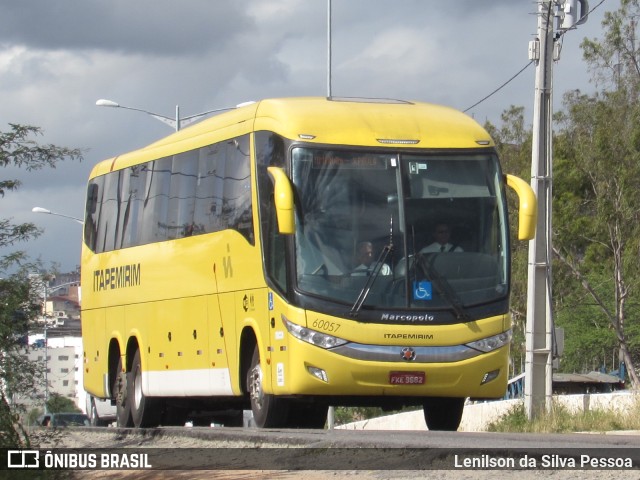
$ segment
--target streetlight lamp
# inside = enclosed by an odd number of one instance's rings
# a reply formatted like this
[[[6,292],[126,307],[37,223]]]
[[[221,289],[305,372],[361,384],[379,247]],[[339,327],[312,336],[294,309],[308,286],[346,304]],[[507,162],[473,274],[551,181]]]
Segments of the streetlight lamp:
[[[40,207],[33,207],[32,210],[33,213],[41,213],[53,215],[71,219],[81,224],[84,224],[84,222],[78,218],[71,216],[54,212],[51,211],[47,209]]]
[[[212,113],[231,110],[252,102],[248,102],[232,107],[228,107],[209,110],[201,113],[184,117],[180,117],[179,106],[176,104],[175,118],[172,118],[141,109],[125,106],[113,101],[104,99],[99,99],[96,103],[97,106],[107,107],[120,108],[142,112],[147,114],[170,126],[178,131],[182,128],[203,117]]]

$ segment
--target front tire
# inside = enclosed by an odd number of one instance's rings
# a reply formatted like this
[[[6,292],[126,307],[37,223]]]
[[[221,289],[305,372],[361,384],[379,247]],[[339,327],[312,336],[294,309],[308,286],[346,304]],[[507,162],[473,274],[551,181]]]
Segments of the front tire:
[[[255,424],[260,428],[277,428],[286,427],[289,410],[287,401],[271,394],[265,393],[263,387],[263,377],[258,346],[256,344],[253,354],[250,366],[246,378],[246,386],[249,396]]]
[[[159,399],[146,397],[142,390],[142,372],[140,355],[140,351],[136,350],[133,361],[128,388],[128,395],[133,425],[138,428],[154,427],[160,425]]]
[[[427,426],[429,430],[440,431],[457,431],[461,421],[464,408],[465,398],[449,397],[433,397],[425,399],[423,406],[424,415]]]

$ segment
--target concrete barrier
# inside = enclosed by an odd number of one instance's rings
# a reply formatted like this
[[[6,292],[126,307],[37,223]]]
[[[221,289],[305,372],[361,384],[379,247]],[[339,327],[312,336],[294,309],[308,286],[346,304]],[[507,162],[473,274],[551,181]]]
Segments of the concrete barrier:
[[[613,410],[623,412],[640,405],[640,394],[627,391],[605,394],[587,394],[554,396],[554,402],[564,406],[571,412],[594,410]],[[459,431],[470,432],[486,431],[488,425],[497,420],[512,409],[516,405],[523,402],[523,398],[510,400],[488,402],[468,403],[465,408]],[[339,429],[362,430],[427,430],[422,410],[401,413],[355,422],[335,427]]]

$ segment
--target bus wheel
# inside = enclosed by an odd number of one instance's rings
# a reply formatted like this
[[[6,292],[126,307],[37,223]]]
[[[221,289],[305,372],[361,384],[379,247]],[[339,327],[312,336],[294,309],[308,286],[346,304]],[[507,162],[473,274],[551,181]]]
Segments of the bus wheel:
[[[117,372],[112,391],[115,398],[116,408],[116,414],[117,426],[127,428],[133,426],[130,403],[127,392],[129,391],[127,385],[130,377],[129,373],[122,371],[122,357],[120,357],[116,371]]]
[[[90,425],[95,427],[102,426],[98,417],[97,408],[95,404],[95,400],[91,396],[87,394],[88,401],[89,407],[87,410],[87,414],[89,417]]]
[[[464,408],[465,398],[441,397],[434,397],[425,399],[423,406],[424,415],[427,426],[429,430],[456,431],[460,424]]]
[[[134,426],[139,428],[159,426],[160,421],[160,412],[158,399],[145,397],[142,390],[142,373],[140,355],[139,349],[136,351],[133,361],[128,394],[131,407],[131,414]]]
[[[256,344],[254,351],[250,367],[247,373],[246,382],[246,386],[249,396],[255,424],[260,428],[272,428],[285,427],[288,414],[288,405],[286,401],[270,394],[265,393],[263,389],[263,376],[260,361],[259,349]]]
[[[108,423],[101,419],[100,419],[95,402],[95,398],[91,395],[87,393],[87,398],[86,403],[87,407],[86,409],[88,418],[89,416],[90,425],[96,427],[103,427],[108,425]]]

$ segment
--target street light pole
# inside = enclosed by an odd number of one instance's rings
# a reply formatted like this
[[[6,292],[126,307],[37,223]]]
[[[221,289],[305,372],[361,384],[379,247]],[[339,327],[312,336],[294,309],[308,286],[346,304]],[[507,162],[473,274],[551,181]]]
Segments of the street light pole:
[[[39,207],[33,207],[32,210],[33,213],[40,213],[63,217],[66,218],[71,219],[81,224],[84,224],[84,222],[78,218],[71,216],[54,212],[51,211],[45,208]]]
[[[42,315],[44,319],[44,338],[45,360],[45,372],[44,376],[45,384],[45,391],[44,412],[45,416],[48,412],[49,389],[48,376],[48,356],[49,352],[48,341],[48,330],[47,307],[47,301],[48,295],[62,288],[78,282],[69,282],[58,285],[52,288],[48,287],[47,281],[43,281],[44,294]],[[32,213],[43,213],[70,219],[82,225],[85,223],[78,218],[71,216],[54,212],[42,207],[32,207]]]
[[[43,310],[44,324],[44,334],[45,364],[45,374],[44,372],[45,380],[45,387],[44,410],[44,415],[48,414],[49,387],[48,380],[48,356],[49,352],[48,341],[48,322],[46,310],[47,310],[47,284],[45,280],[44,285],[44,306]]]
[[[48,287],[48,280],[43,280],[44,296],[43,308],[44,328],[45,369],[44,376],[45,384],[44,415],[48,414],[49,387],[48,378],[48,359],[49,355],[48,338],[48,327],[47,304],[48,296],[58,290],[68,286],[76,284],[78,282],[68,282],[52,287]]]
[[[96,106],[118,108],[136,111],[145,113],[170,126],[177,131],[195,121],[209,114],[234,109],[245,105],[244,103],[233,107],[227,107],[215,109],[184,117],[180,117],[179,105],[176,105],[175,118],[172,118],[145,110],[137,108],[122,105],[113,101],[105,99],[100,99],[96,102]]]

